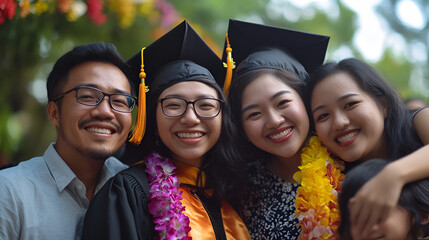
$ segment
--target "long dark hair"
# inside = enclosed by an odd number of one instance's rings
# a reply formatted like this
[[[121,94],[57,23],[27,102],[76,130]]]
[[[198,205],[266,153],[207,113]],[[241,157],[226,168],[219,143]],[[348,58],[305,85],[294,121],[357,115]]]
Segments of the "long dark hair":
[[[236,126],[238,133],[234,143],[239,150],[240,154],[243,159],[242,161],[251,161],[263,159],[266,160],[271,159],[272,155],[260,149],[252,144],[248,139],[242,124],[242,116],[241,112],[242,106],[242,97],[244,89],[259,76],[266,74],[271,74],[287,85],[294,89],[300,96],[303,99],[304,94],[305,82],[300,79],[291,73],[284,70],[264,68],[251,70],[236,77],[232,81],[229,92],[229,98],[228,100],[231,106],[232,116],[232,123]]]
[[[423,145],[417,134],[412,121],[413,116],[395,90],[369,65],[364,62],[354,58],[348,58],[337,63],[333,62],[326,63],[314,71],[307,83],[306,98],[307,111],[311,112],[311,98],[315,85],[327,77],[331,75],[343,72],[349,74],[356,82],[360,86],[362,90],[369,94],[375,101],[381,104],[381,101],[386,101],[387,105],[387,115],[384,121],[384,136],[386,140],[388,148],[388,159],[394,160],[404,156],[418,149]],[[314,120],[310,114],[311,125],[314,126]]]
[[[350,229],[351,225],[350,220],[350,216],[348,206],[349,201],[363,185],[381,171],[389,162],[389,161],[378,159],[374,159],[365,162],[355,167],[346,175],[339,198],[339,205],[341,217],[341,222],[338,231],[338,233],[341,239],[352,239]],[[410,219],[410,224],[411,226],[410,233],[415,240],[422,227],[420,223],[423,217],[427,216],[429,212],[429,179],[424,179],[417,182],[407,184],[403,188],[398,203],[398,205],[410,212],[412,219]]]
[[[241,173],[242,167],[238,164],[237,149],[234,149],[233,144],[236,133],[230,119],[230,109],[222,90],[215,82],[202,79],[194,81],[201,82],[215,89],[220,99],[225,101],[222,110],[222,122],[221,133],[219,139],[212,149],[207,152],[201,165],[197,185],[202,188],[210,188],[214,190],[214,197],[219,198],[225,198],[230,201],[236,198],[237,189],[244,173]],[[159,138],[157,133],[156,112],[156,103],[152,106],[148,107],[146,132],[139,146],[132,145],[131,143],[127,143],[125,155],[121,157],[129,163],[133,163],[143,159],[148,155],[154,152],[159,152],[162,156],[171,158],[171,152]],[[151,98],[156,100],[165,89],[163,88],[151,93]],[[201,172],[204,172],[206,179],[206,183],[203,187],[202,183]]]

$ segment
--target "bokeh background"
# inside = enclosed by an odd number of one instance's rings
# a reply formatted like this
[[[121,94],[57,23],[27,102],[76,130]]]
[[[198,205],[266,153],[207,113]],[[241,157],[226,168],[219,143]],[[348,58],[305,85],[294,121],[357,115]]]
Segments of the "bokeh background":
[[[340,60],[347,57],[356,57],[366,61],[387,77],[390,84],[395,87],[404,98],[417,97],[424,99],[428,104],[429,94],[428,44],[429,40],[429,2],[424,0],[222,0],[33,0],[0,0],[0,166],[9,162],[18,162],[43,154],[49,143],[55,141],[55,129],[49,122],[46,112],[47,99],[45,86],[47,77],[55,61],[62,55],[76,45],[97,41],[111,42],[115,44],[122,55],[126,60],[186,18],[189,22],[211,47],[221,56],[229,18],[255,22],[331,36],[326,60]]]

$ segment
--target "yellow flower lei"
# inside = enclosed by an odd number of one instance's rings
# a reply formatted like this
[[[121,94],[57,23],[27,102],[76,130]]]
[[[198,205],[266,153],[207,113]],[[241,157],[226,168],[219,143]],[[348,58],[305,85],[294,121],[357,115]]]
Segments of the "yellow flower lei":
[[[338,239],[335,233],[339,225],[340,220],[340,216],[337,199],[344,176],[341,172],[341,166],[330,157],[326,147],[322,146],[318,136],[311,137],[307,146],[303,150],[301,156],[303,165],[299,166],[300,171],[296,172],[293,177],[301,185],[298,189],[297,195],[295,201],[295,213],[299,221],[298,225],[301,227],[301,234],[299,237],[300,240],[325,239]]]

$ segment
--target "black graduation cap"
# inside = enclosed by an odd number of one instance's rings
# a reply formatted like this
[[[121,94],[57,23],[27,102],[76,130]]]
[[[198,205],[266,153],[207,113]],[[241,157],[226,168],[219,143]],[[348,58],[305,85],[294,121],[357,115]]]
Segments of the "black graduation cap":
[[[239,75],[250,70],[261,68],[274,68],[286,70],[296,75],[303,80],[307,77],[307,72],[311,73],[314,69],[322,64],[324,60],[330,36],[320,35],[271,26],[253,23],[230,19],[229,23],[227,39],[225,43],[223,60],[227,62],[227,51],[228,53],[228,43],[232,49],[232,56],[235,63],[238,67],[234,72],[234,76]]]
[[[222,74],[223,68],[221,60],[186,21],[185,20],[146,48],[143,49],[126,61],[132,68],[131,76],[134,83],[140,84],[139,91],[139,108],[135,127],[130,141],[136,144],[139,144],[144,135],[146,124],[146,106],[149,111],[157,104],[157,99],[163,90],[171,86],[180,82],[193,80],[223,84]]]

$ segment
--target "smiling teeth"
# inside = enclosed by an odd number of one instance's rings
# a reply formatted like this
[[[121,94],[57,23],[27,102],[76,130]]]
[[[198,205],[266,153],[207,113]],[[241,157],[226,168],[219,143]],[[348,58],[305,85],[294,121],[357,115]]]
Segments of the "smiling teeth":
[[[111,134],[111,130],[107,129],[99,128],[90,127],[92,128],[87,128],[88,131],[98,133]]]
[[[281,138],[285,136],[291,132],[292,130],[292,128],[289,128],[277,134],[269,136],[272,139],[276,140]]]
[[[348,141],[354,137],[358,134],[358,131],[355,131],[351,132],[343,136],[337,138],[338,142],[342,143]]]
[[[178,133],[177,135],[181,138],[193,138],[200,137],[204,134],[200,133]]]

